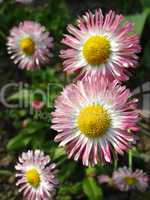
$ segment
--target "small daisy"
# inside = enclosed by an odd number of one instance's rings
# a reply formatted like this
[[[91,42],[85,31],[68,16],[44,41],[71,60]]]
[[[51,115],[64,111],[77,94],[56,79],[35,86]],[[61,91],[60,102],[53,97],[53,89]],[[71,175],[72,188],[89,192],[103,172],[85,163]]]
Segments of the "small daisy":
[[[50,164],[50,160],[49,156],[45,156],[43,152],[39,150],[31,151],[33,150],[29,151],[25,153],[22,153],[22,156],[18,158],[20,159],[15,167],[17,171],[16,176],[18,180],[16,184],[19,188],[19,192],[23,192],[23,195],[26,199],[31,200],[40,200],[42,199],[47,200],[52,199],[52,196],[55,190],[54,188],[55,188],[58,183],[58,182],[55,177],[56,172],[55,169],[55,164]]]
[[[131,189],[137,189],[141,191],[145,191],[148,186],[148,176],[143,171],[143,170],[136,169],[134,172],[126,167],[122,167],[124,168],[119,168],[118,170],[113,173],[113,177],[112,178],[115,185],[119,190],[123,191],[127,191]]]
[[[123,26],[122,25],[123,15],[116,15],[115,12],[111,11],[104,17],[102,13],[101,9],[95,11],[94,15],[90,11],[85,13],[82,17],[77,20],[77,27],[72,25],[68,25],[67,29],[70,34],[71,35],[65,34],[62,43],[70,47],[60,52],[60,57],[64,59],[64,70],[71,73],[76,71],[80,71],[79,79],[87,77],[89,75],[93,75],[97,74],[104,75],[106,74],[109,78],[113,77],[120,80],[124,80],[128,79],[126,72],[129,67],[134,68],[137,64],[137,57],[136,53],[140,52],[139,39],[137,35],[129,34],[132,30],[132,24],[128,22]]]
[[[11,59],[13,59],[15,64],[19,63],[18,64],[21,69],[27,68],[25,69],[29,70],[41,67],[40,66],[40,65],[48,63],[50,58],[52,55],[50,52],[50,48],[52,48],[53,44],[52,45],[53,38],[49,37],[49,33],[45,31],[45,28],[38,23],[30,21],[25,21],[21,23],[20,23],[18,27],[14,27],[10,32],[10,36],[8,38],[8,44],[7,42],[8,50],[8,54],[12,54]]]
[[[110,82],[105,77],[99,77],[95,76],[88,79],[84,81],[78,81],[77,84],[71,84],[65,88],[61,94],[56,101],[55,106],[56,110],[52,114],[52,128],[59,132],[54,141],[60,142],[60,145],[65,146],[65,144],[69,157],[74,157],[74,160],[82,159],[83,165],[94,165],[101,161],[111,162],[111,152],[117,152],[121,154],[130,147],[129,141],[134,141],[134,136],[132,133],[128,134],[128,127],[132,130],[137,131],[136,123],[138,120],[138,115],[136,111],[136,100],[128,100],[130,93],[128,89],[124,86],[120,86],[117,81]]]
[[[36,110],[41,110],[43,108],[44,104],[42,101],[38,100],[34,100],[32,103],[32,108],[34,108]]]

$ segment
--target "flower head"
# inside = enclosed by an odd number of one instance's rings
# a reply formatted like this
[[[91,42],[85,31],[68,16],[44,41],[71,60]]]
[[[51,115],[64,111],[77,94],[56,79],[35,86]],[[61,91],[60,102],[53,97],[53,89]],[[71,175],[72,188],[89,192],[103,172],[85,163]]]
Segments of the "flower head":
[[[62,43],[68,46],[70,48],[60,51],[61,56],[64,60],[64,70],[71,73],[75,71],[81,71],[81,72],[78,78],[85,78],[89,75],[107,75],[110,79],[115,78],[121,80],[125,80],[129,77],[126,74],[127,69],[131,67],[134,68],[137,63],[137,57],[136,53],[140,52],[139,40],[137,35],[133,35],[129,34],[132,30],[132,24],[128,22],[123,26],[122,25],[123,16],[115,14],[115,12],[111,11],[104,17],[100,9],[95,11],[95,13],[87,12],[82,17],[77,20],[77,27],[69,24],[67,29],[70,34],[65,34]]]
[[[124,86],[120,86],[117,81],[110,82],[106,78],[102,77],[94,76],[96,77],[90,77],[84,81],[78,81],[77,84],[71,84],[64,89],[62,93],[57,99],[55,105],[56,110],[52,114],[52,128],[58,132],[58,134],[54,140],[60,142],[60,145],[65,146],[67,150],[69,158],[73,156],[75,161],[81,159],[84,165],[96,165],[99,161],[106,162],[111,162],[111,151],[120,153],[121,154],[130,147],[129,141],[134,141],[134,137],[132,133],[129,134],[127,130],[129,129],[136,131],[137,129],[136,123],[138,119],[138,114],[135,109],[136,107],[136,100],[128,100],[130,93],[128,89]]]
[[[55,164],[50,164],[50,160],[49,156],[45,156],[43,152],[39,150],[31,151],[29,150],[28,152],[24,153],[22,153],[22,156],[18,158],[20,159],[15,167],[17,171],[16,176],[18,180],[17,181],[16,185],[20,188],[19,191],[24,193],[23,194],[25,198],[29,200],[33,200],[42,199],[47,200],[52,198],[52,194],[54,193],[54,189],[58,183],[58,182],[55,177],[56,172],[55,168]]]
[[[50,52],[50,48],[52,48],[52,44],[53,38],[49,37],[49,33],[45,31],[45,28],[38,23],[30,21],[25,21],[21,23],[20,23],[18,27],[14,27],[10,32],[10,36],[8,38],[8,44],[7,42],[8,49],[8,53],[12,55],[10,59],[13,59],[15,64],[19,63],[18,64],[21,69],[27,68],[25,69],[29,70],[41,67],[40,66],[40,65],[45,64],[49,62],[49,58],[53,55]]]
[[[115,185],[119,190],[123,191],[127,191],[131,189],[137,189],[144,192],[148,185],[148,176],[142,171],[144,170],[135,169],[137,170],[133,171],[127,168],[128,167],[122,167],[124,168],[120,168],[116,171],[114,171],[113,176],[112,178]]]
[[[34,100],[32,103],[32,108],[34,108],[36,110],[41,110],[43,108],[44,104],[42,101],[38,100]]]

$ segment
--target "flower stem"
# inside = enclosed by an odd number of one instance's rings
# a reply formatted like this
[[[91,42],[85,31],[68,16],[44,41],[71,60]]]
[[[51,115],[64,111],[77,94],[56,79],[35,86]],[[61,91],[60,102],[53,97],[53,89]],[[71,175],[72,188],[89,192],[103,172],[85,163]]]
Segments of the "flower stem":
[[[128,159],[129,169],[132,170],[132,165],[133,161],[132,156],[132,150],[133,149],[129,150],[128,155]]]
[[[6,37],[5,33],[1,30],[0,31],[0,39],[1,39],[5,40],[6,38]]]
[[[114,170],[116,170],[118,165],[118,160],[116,158],[114,161]]]

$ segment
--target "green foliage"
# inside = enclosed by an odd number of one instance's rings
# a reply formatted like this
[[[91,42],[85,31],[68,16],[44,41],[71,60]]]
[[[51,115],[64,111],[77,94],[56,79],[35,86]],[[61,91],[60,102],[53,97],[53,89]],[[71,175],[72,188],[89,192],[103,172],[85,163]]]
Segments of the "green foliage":
[[[134,25],[134,30],[133,32],[137,34],[141,35],[144,27],[145,23],[146,20],[148,15],[149,15],[150,11],[149,13],[147,10],[143,10],[145,11],[139,14],[132,15],[126,16],[126,20],[131,21]]]
[[[150,40],[146,45],[145,47],[143,59],[143,63],[145,66],[145,67],[150,69],[149,59],[150,51]]]
[[[102,191],[100,187],[100,185],[99,187],[93,177],[88,177],[84,179],[83,182],[83,188],[84,192],[88,198],[90,200],[102,200]]]
[[[145,8],[149,7],[150,9],[150,1],[148,0],[140,0],[142,5],[143,5],[144,9]]]
[[[86,195],[87,196],[89,200],[93,199],[94,200],[102,200],[102,196],[103,196],[101,188],[96,182],[95,178],[93,176],[95,173],[95,169],[93,168],[90,168],[86,169],[86,173],[88,175],[84,178],[83,183],[83,190]]]
[[[20,134],[14,137],[14,138],[10,140],[7,146],[8,150],[15,150],[23,148],[23,147],[28,145],[32,138],[32,136],[29,136],[25,134]]]

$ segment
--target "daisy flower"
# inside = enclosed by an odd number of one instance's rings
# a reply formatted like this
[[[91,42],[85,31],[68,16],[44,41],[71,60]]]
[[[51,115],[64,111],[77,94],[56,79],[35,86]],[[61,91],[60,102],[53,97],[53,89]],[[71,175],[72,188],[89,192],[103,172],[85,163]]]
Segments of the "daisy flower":
[[[50,160],[49,156],[45,156],[43,152],[39,150],[34,150],[36,151],[29,150],[28,152],[24,153],[22,153],[22,156],[18,158],[20,159],[15,167],[17,171],[16,175],[17,179],[18,179],[16,184],[19,188],[19,192],[23,192],[23,195],[26,199],[31,200],[38,200],[42,199],[47,200],[52,199],[52,196],[55,190],[54,188],[55,188],[58,183],[58,182],[55,177],[56,172],[55,168],[55,164],[50,164]]]
[[[119,190],[123,191],[127,191],[131,189],[137,189],[141,191],[145,191],[148,186],[148,176],[143,171],[143,170],[136,169],[134,172],[126,167],[122,167],[124,168],[120,168],[116,171],[114,171],[113,176],[112,178],[115,185]]]
[[[59,144],[66,147],[69,158],[73,157],[75,161],[81,159],[84,165],[94,165],[98,163],[98,161],[107,162],[111,162],[111,151],[114,155],[116,151],[121,154],[130,147],[129,141],[134,141],[134,135],[126,130],[130,129],[137,132],[138,127],[135,125],[138,120],[138,114],[135,109],[137,101],[135,100],[128,100],[130,93],[128,89],[124,86],[120,86],[117,81],[110,82],[110,81],[103,77],[94,76],[83,81],[78,81],[77,84],[71,84],[64,89],[62,93],[57,99],[55,103],[55,110],[52,114],[52,128],[58,132],[58,134],[54,140],[61,143]]]
[[[34,108],[36,110],[41,110],[43,108],[44,104],[45,103],[39,100],[34,100],[32,103],[32,108]]]
[[[40,65],[45,64],[49,62],[49,58],[53,56],[50,52],[50,48],[52,48],[53,43],[52,45],[53,38],[49,37],[49,33],[45,31],[45,27],[42,26],[38,23],[30,21],[25,21],[20,23],[18,27],[13,27],[8,38],[8,44],[7,42],[8,49],[8,53],[12,55],[10,59],[13,59],[15,64],[19,64],[19,67],[22,69],[27,68],[25,69],[29,70],[41,67],[40,66]]]
[[[65,50],[61,50],[60,57],[64,59],[64,70],[70,73],[77,71],[80,71],[79,79],[85,78],[89,75],[106,75],[110,78],[114,78],[122,81],[128,79],[128,77],[126,74],[128,68],[134,68],[137,64],[137,57],[136,53],[140,52],[139,39],[138,35],[128,34],[133,30],[133,26],[129,21],[122,27],[122,20],[125,18],[121,15],[115,14],[115,12],[111,11],[104,17],[102,13],[101,9],[95,11],[95,13],[87,12],[82,17],[77,20],[77,26],[68,25],[67,29],[70,34],[65,34],[62,43],[68,46]]]

